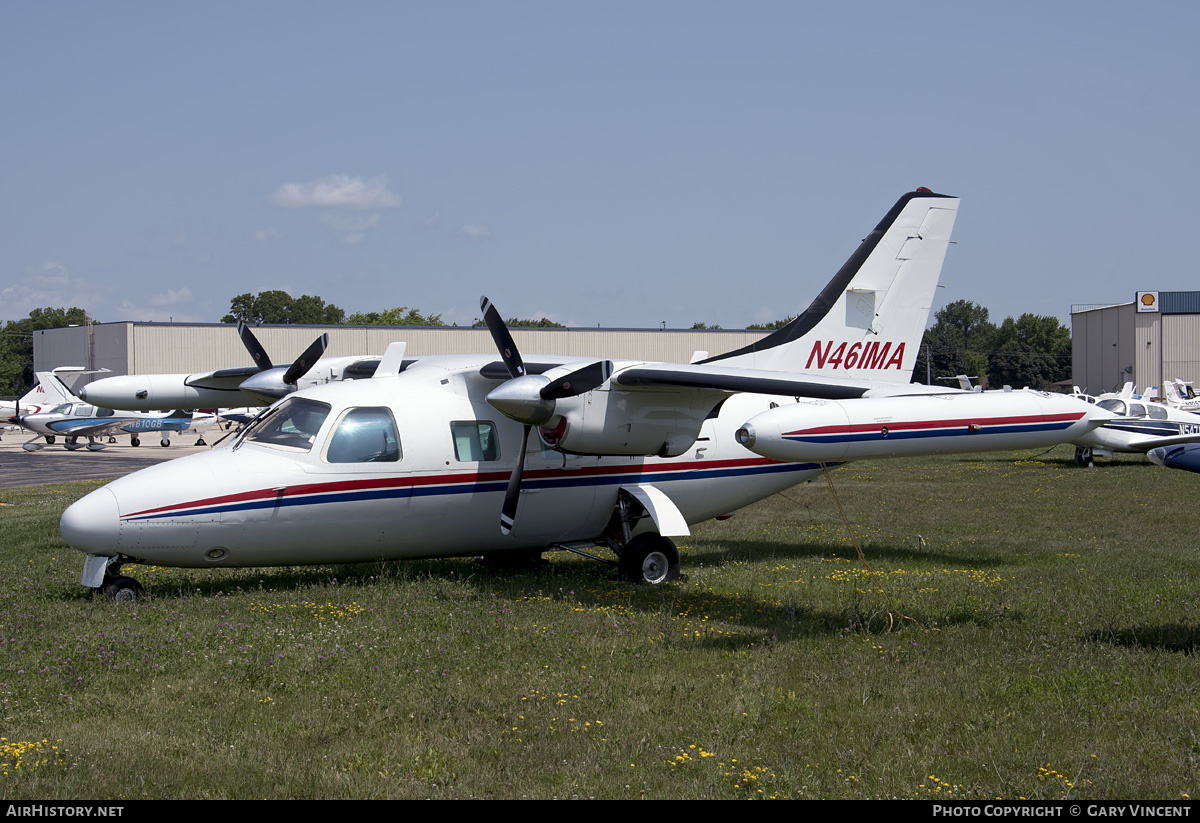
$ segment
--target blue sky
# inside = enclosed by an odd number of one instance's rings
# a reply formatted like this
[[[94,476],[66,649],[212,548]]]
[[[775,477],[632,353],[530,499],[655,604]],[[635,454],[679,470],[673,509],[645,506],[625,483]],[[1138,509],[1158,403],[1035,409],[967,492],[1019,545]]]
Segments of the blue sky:
[[[1070,304],[1131,300],[1136,289],[1197,290],[1192,241],[1196,219],[1200,6],[1181,3],[805,3],[607,2],[591,4],[554,2],[340,3],[7,3],[0,5],[0,149],[5,171],[0,196],[0,319],[19,319],[38,306],[83,306],[98,320],[218,321],[235,294],[274,288],[320,296],[352,313],[404,305],[469,325],[485,293],[509,316],[545,316],[577,326],[686,327],[697,321],[739,327],[801,311],[900,194],[921,185],[963,198],[937,304],[965,298],[988,307],[994,320],[1028,311],[1069,319]]]

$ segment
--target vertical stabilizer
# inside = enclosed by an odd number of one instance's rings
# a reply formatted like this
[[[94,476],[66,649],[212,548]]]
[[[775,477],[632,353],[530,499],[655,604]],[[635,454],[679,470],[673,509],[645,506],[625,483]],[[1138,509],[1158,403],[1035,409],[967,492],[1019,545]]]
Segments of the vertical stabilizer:
[[[780,330],[747,347],[703,361],[727,366],[903,383],[910,382],[958,208],[959,198],[920,189],[903,195],[803,313]]]
[[[78,399],[54,372],[36,372],[38,383],[31,392],[21,400],[23,406],[27,401],[48,408],[66,403],[72,402]]]

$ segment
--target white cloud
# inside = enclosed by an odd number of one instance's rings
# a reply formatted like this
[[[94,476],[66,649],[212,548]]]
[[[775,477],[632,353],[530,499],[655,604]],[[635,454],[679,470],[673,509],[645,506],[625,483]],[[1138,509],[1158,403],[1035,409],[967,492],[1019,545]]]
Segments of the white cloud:
[[[162,294],[153,295],[148,299],[148,303],[153,306],[159,307],[175,305],[190,302],[194,299],[191,291],[188,287],[184,287],[177,291],[169,289],[166,293]]]
[[[44,263],[34,276],[34,281],[40,286],[48,289],[69,286],[70,277],[65,265],[55,262]]]
[[[459,233],[473,241],[480,242],[491,237],[491,231],[487,226],[471,224],[463,225],[459,230]]]
[[[313,206],[330,208],[369,209],[397,207],[401,205],[401,199],[388,189],[382,177],[365,180],[344,175],[332,175],[305,183],[285,183],[271,195],[271,201],[277,206],[285,208],[303,208]]]
[[[15,283],[0,288],[0,321],[25,318],[32,309],[44,307],[68,307],[77,306],[85,309],[94,317],[97,313],[97,308],[103,305],[105,300],[104,290],[81,279],[73,277],[65,265],[53,261],[25,269],[22,276]]]
[[[377,212],[369,215],[353,215],[334,213],[326,213],[321,216],[321,223],[338,234],[340,241],[347,244],[356,244],[362,242],[367,231],[378,227],[380,223],[380,216]]]
[[[283,233],[273,227],[267,227],[269,228],[255,230],[255,239],[260,242],[265,242],[271,240],[281,239],[283,237]]]

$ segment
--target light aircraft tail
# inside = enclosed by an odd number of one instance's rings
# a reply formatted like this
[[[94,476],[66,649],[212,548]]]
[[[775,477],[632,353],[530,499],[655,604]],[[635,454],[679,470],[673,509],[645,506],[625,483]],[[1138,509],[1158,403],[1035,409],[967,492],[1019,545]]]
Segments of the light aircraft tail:
[[[71,391],[54,372],[36,372],[38,383],[31,392],[21,399],[21,404],[28,403],[51,407],[74,401],[77,399]]]
[[[923,188],[903,195],[803,313],[778,331],[744,348],[702,361],[727,366],[900,383],[910,382],[960,201],[956,197],[938,194]]]

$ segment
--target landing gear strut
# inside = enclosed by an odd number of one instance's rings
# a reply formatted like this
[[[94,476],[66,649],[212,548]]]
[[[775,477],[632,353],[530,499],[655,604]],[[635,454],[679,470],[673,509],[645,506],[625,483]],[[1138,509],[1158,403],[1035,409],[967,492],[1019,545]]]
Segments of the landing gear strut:
[[[644,532],[634,535],[634,530],[640,522],[650,516],[643,504],[622,488],[603,540],[618,556],[618,573],[621,578],[632,582],[656,584],[680,578],[680,555],[673,542],[657,532]]]
[[[1089,468],[1094,468],[1094,462],[1093,451],[1091,447],[1077,447],[1075,448],[1074,461],[1077,465],[1083,465]]]

